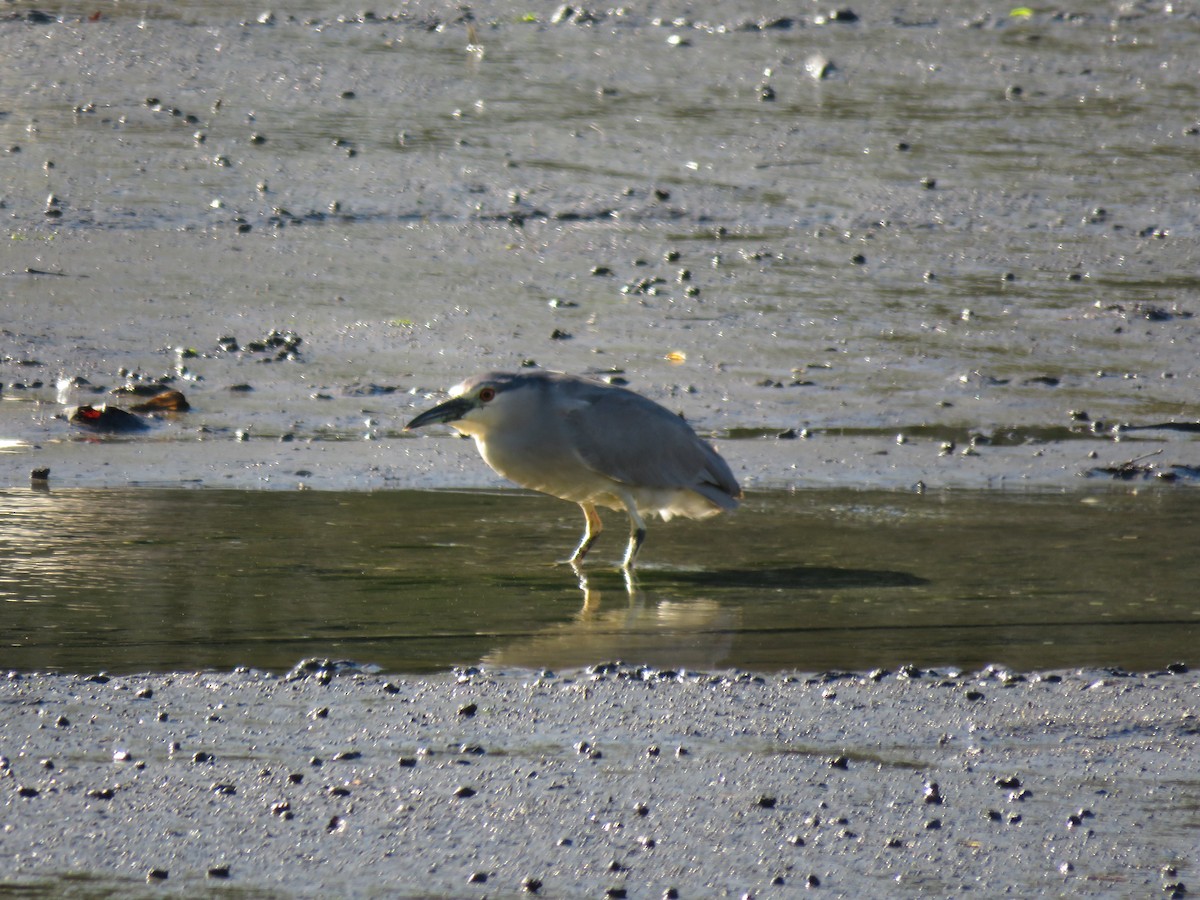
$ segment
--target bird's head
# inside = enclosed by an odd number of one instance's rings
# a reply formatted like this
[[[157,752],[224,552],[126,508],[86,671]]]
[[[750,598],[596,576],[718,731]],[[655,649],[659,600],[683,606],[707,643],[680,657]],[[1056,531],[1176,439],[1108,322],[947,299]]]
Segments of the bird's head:
[[[408,431],[431,424],[446,423],[465,434],[485,437],[502,423],[511,424],[519,418],[520,407],[524,405],[516,396],[521,389],[529,386],[529,377],[491,371],[468,379],[449,389],[450,399],[420,414],[406,424],[404,430]]]

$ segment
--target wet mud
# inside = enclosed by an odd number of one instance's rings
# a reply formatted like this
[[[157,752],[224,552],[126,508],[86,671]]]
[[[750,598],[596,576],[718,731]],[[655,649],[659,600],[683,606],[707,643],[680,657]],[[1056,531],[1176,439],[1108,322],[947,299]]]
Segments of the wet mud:
[[[476,371],[532,365],[619,379],[682,413],[712,437],[748,486],[1074,486],[1085,477],[1196,480],[1196,221],[1192,50],[1200,31],[1195,12],[1156,4],[1082,11],[1000,10],[918,3],[781,17],[775,4],[728,3],[702,13],[671,4],[646,12],[504,5],[469,11],[434,3],[354,16],[315,2],[252,15],[238,4],[188,3],[83,13],[11,3],[0,28],[7,75],[0,93],[0,166],[7,237],[0,250],[5,316],[0,371],[3,480],[17,485],[37,466],[71,487],[146,482],[292,488],[277,447],[320,487],[492,483],[433,437],[402,435],[402,423],[441,389]],[[130,383],[182,390],[192,412],[157,416],[133,448],[80,433],[68,420],[73,407],[115,402]],[[264,340],[289,334],[303,343],[281,355]]]
[[[864,674],[756,675],[607,665],[562,672],[517,673],[472,669],[417,680],[369,675],[315,660],[286,676],[244,670],[230,674],[11,677],[0,684],[5,883],[23,896],[189,894],[225,891],[313,896],[471,897],[740,897],[956,895],[1184,896],[1194,873],[1200,790],[1193,762],[1200,747],[1196,676],[1182,667],[1139,675],[1109,671],[1042,673],[905,669]]]

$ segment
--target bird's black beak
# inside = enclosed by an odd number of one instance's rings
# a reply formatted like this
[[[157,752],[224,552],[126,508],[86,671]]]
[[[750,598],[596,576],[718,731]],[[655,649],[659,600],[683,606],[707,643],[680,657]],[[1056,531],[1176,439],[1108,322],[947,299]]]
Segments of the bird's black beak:
[[[462,397],[455,397],[421,413],[403,427],[406,432],[426,425],[438,423],[450,423],[460,419],[476,405],[469,399]]]

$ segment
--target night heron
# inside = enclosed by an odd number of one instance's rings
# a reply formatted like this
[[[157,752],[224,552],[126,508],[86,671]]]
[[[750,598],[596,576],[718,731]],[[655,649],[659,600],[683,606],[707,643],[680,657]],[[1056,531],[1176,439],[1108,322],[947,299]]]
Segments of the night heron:
[[[596,506],[628,511],[631,535],[621,568],[631,570],[646,533],[644,515],[657,512],[665,521],[676,515],[702,519],[737,507],[742,492],[727,464],[681,417],[633,391],[588,379],[544,370],[521,373],[490,372],[472,377],[450,389],[450,399],[418,415],[404,427],[408,430],[443,422],[473,437],[484,460],[500,475],[522,486],[578,503],[585,515],[585,532],[569,562],[580,563],[603,528]]]

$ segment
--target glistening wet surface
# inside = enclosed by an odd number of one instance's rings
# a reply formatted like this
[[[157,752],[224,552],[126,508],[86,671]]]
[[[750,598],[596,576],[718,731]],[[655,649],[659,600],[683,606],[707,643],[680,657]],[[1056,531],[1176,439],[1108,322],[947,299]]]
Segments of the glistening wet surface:
[[[613,566],[625,539],[624,517],[607,514],[608,529],[594,548],[584,588],[568,566],[550,564],[570,552],[582,523],[574,506],[523,492],[276,492],[134,489],[0,492],[0,594],[5,624],[0,666],[22,670],[131,672],[248,666],[282,671],[305,657],[345,658],[397,672],[425,672],[456,664],[567,667],[618,659],[666,667],[828,670],[919,665],[979,667],[993,662],[1024,670],[1103,664],[1148,670],[1193,657],[1200,640],[1198,522],[1191,492],[1168,489],[1060,493],[827,491],[752,494],[738,513],[711,521],[652,525],[633,593]]]

